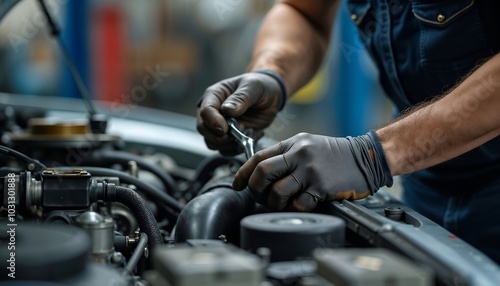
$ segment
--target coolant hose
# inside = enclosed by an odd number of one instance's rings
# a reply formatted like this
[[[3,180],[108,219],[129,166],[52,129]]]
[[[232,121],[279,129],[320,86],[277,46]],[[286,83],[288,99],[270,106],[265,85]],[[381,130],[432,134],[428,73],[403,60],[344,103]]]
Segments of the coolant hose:
[[[223,234],[228,241],[238,246],[239,238],[240,220],[246,216],[254,212],[256,204],[247,188],[239,192],[235,191],[232,187],[233,176],[227,176],[208,182],[198,196],[189,202],[181,212],[177,221],[175,228],[175,240],[178,242],[185,242],[189,239],[220,239]]]
[[[195,173],[196,173],[195,178],[191,187],[197,195],[199,190],[212,178],[214,170],[219,167],[224,165],[228,165],[232,162],[238,162],[241,166],[245,162],[239,156],[233,157],[229,157],[223,156],[217,153],[213,155],[206,158],[199,163]]]
[[[61,167],[56,169],[61,170],[72,170],[75,168],[81,168],[90,172],[92,176],[103,176],[118,177],[121,182],[134,185],[145,194],[145,196],[154,201],[158,201],[163,202],[174,211],[178,213],[183,209],[183,205],[174,198],[168,194],[154,187],[127,173],[118,170],[107,168],[96,167],[88,166],[80,166],[76,167]]]
[[[152,173],[158,177],[162,182],[168,194],[173,195],[177,194],[179,191],[176,182],[168,172],[152,162],[148,159],[132,153],[122,151],[108,150],[100,150],[95,152],[90,156],[82,159],[81,165],[102,166],[110,166],[113,164],[120,164],[126,166],[129,161],[135,161],[139,168],[143,169]]]
[[[135,191],[129,188],[113,185],[108,185],[105,195],[105,200],[112,202],[118,202],[123,204],[131,210],[137,220],[140,230],[147,235],[149,242],[149,247],[151,250],[158,246],[164,244],[160,229],[152,212],[147,205],[146,201]]]

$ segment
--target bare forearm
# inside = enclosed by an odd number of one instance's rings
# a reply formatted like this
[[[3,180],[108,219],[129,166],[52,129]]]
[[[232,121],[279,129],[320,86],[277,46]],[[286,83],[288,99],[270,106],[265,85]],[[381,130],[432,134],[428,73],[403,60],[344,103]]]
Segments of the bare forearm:
[[[438,164],[471,150],[500,135],[500,54],[491,59],[479,68],[447,95],[436,101],[382,128],[377,131],[393,175],[406,174]]]
[[[283,79],[289,95],[293,93],[310,80],[320,65],[327,50],[332,24],[336,9],[335,1],[320,0],[300,1],[282,1],[274,6],[269,12],[263,22],[257,37],[252,59],[248,69],[251,70],[270,69],[278,73]]]

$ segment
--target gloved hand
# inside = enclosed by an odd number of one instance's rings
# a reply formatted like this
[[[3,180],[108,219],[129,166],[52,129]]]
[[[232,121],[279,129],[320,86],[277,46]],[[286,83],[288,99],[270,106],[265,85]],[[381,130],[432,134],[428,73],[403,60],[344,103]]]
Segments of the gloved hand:
[[[254,132],[251,136],[257,139],[263,135],[263,129],[269,126],[276,116],[278,111],[283,107],[286,96],[284,88],[275,77],[268,74],[257,72],[247,73],[221,81],[207,88],[197,108],[197,129],[204,137],[207,147],[213,150],[218,150],[224,155],[234,155],[238,153],[238,146],[232,137],[228,135],[228,126],[224,117],[232,117],[238,120],[240,129],[250,129]]]
[[[383,186],[392,186],[393,181],[392,176],[380,143],[375,132],[371,130],[368,134],[356,137],[337,138],[303,133],[296,135],[273,146],[258,152],[241,167],[235,176],[233,184],[233,189],[242,190],[247,186],[256,201],[273,210],[288,210],[311,211],[319,202],[346,199],[362,199],[373,193]]]

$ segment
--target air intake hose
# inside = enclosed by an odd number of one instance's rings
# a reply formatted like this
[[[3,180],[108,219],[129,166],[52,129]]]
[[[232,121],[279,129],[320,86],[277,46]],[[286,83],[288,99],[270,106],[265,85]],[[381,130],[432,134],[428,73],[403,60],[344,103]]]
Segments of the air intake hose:
[[[248,215],[253,214],[256,208],[256,204],[247,188],[239,192],[234,190],[232,187],[233,176],[226,176],[208,182],[200,192],[200,195],[189,202],[180,213],[175,229],[175,240],[178,242],[185,242],[189,239],[220,239],[223,234],[228,242],[239,245],[239,237],[240,221]]]

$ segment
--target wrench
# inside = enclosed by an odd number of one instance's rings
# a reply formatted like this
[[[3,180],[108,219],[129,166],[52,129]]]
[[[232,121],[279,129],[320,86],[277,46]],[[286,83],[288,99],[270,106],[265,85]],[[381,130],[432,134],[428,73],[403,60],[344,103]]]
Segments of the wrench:
[[[238,129],[236,120],[233,118],[228,118],[227,121],[229,128],[229,132],[239,144],[243,147],[247,160],[254,155],[254,143],[255,145],[254,139],[246,135],[241,131]]]

